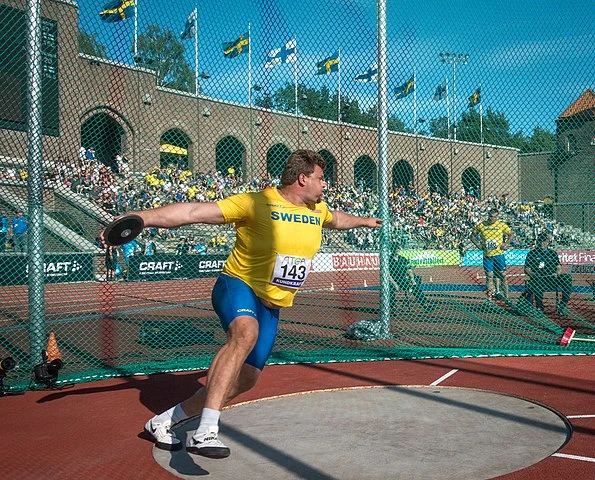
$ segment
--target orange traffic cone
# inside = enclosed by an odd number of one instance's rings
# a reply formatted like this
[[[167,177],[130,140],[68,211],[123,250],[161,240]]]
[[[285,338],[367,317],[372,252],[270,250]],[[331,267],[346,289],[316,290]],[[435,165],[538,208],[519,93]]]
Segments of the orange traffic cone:
[[[54,332],[51,332],[49,336],[48,342],[46,348],[47,360],[50,361],[58,359],[61,359],[62,355],[58,347],[56,339]]]

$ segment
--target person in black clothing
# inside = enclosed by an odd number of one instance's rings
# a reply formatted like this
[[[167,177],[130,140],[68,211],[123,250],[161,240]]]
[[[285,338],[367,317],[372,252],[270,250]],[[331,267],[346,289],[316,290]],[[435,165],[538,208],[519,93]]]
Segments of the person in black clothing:
[[[415,275],[410,264],[409,260],[394,250],[389,260],[389,271],[393,281],[391,283],[391,302],[394,306],[396,293],[395,284],[401,291],[405,292],[412,293],[419,304],[428,312],[434,309],[429,305],[426,297],[421,288],[421,277]]]
[[[559,315],[566,315],[572,286],[572,279],[570,274],[563,274],[558,255],[555,250],[548,248],[552,238],[550,232],[543,232],[538,235],[535,248],[528,253],[525,262],[524,271],[529,278],[528,289],[525,293],[525,297],[533,295],[538,309],[543,310],[543,296],[545,291],[559,291],[562,296],[558,309]]]

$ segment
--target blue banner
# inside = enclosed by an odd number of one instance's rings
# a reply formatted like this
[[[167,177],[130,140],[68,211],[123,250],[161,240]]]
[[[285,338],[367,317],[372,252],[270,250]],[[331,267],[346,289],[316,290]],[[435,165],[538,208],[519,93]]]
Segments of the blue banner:
[[[525,260],[529,250],[509,250],[505,251],[505,257],[507,265],[524,265]],[[471,250],[466,252],[465,253],[464,258],[461,266],[483,266],[483,250]]]

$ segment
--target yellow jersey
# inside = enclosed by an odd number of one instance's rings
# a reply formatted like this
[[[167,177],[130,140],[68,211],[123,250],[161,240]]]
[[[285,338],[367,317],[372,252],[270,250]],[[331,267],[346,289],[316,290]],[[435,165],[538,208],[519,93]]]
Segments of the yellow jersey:
[[[237,231],[235,244],[223,268],[222,273],[240,279],[249,285],[258,297],[280,307],[292,306],[295,295],[304,282],[310,270],[313,257],[319,250],[322,238],[322,227],[332,221],[332,215],[323,201],[311,206],[298,206],[285,200],[275,187],[254,193],[241,193],[217,202],[227,223],[234,223]]]
[[[504,235],[508,235],[511,231],[511,229],[505,222],[497,221],[491,225],[488,221],[480,222],[474,229],[473,234],[474,237],[480,237],[482,247],[485,249],[485,256],[492,257],[500,255],[505,252],[500,247],[504,241]]]

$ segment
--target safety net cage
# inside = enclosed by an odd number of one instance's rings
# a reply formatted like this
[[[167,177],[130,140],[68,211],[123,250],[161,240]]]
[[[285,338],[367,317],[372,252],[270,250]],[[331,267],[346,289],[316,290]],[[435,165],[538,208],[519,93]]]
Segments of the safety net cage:
[[[2,391],[44,388],[110,377],[207,368],[226,338],[211,304],[211,288],[235,242],[237,226],[195,224],[174,229],[146,228],[138,238],[119,247],[105,248],[99,234],[116,215],[181,202],[215,202],[240,193],[277,188],[288,157],[297,150],[315,150],[326,163],[324,199],[330,210],[383,218],[381,229],[323,230],[322,242],[292,308],[281,309],[278,337],[269,364],[450,357],[595,354],[594,275],[595,253],[595,63],[594,10],[585,1],[545,2],[427,2],[417,3],[353,0],[257,0],[214,2],[143,0],[0,0],[0,379]],[[289,216],[282,221],[309,221]]]

